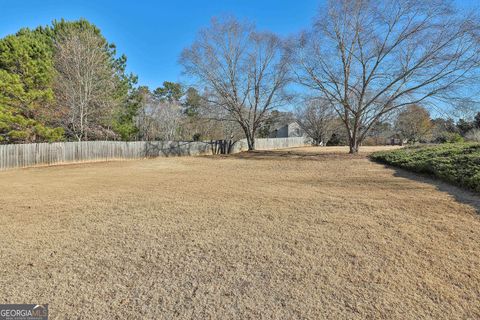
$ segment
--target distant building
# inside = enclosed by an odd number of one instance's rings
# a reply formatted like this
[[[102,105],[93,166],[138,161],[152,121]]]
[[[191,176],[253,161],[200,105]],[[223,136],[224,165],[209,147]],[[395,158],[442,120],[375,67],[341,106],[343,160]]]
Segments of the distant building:
[[[306,135],[304,131],[296,121],[295,121],[288,124],[278,127],[274,130],[270,132],[269,137],[270,138],[277,138],[298,137],[305,137]]]
[[[386,139],[385,144],[388,145],[399,145],[401,146],[407,143],[408,141],[408,140],[403,138],[398,134],[394,134]]]

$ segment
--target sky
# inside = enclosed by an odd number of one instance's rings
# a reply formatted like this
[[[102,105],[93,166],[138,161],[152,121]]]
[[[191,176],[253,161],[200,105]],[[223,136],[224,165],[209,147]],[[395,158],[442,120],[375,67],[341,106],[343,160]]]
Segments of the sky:
[[[223,15],[234,15],[241,19],[247,19],[254,22],[260,30],[269,30],[284,36],[292,35],[309,26],[313,18],[325,0],[156,0],[136,0],[132,1],[112,0],[65,0],[61,1],[45,0],[0,0],[0,37],[17,32],[22,27],[34,28],[40,25],[49,25],[52,20],[64,18],[70,20],[85,18],[99,27],[109,42],[115,43],[119,54],[126,54],[128,71],[139,76],[139,84],[157,88],[165,81],[186,81],[181,75],[182,69],[177,62],[182,49],[189,46],[200,28],[208,26],[211,17]],[[456,4],[465,9],[475,7],[480,8],[480,0],[455,0]]]
[[[118,53],[126,54],[128,71],[139,75],[139,84],[155,88],[159,86],[165,81],[184,81],[181,75],[182,69],[178,62],[181,51],[192,43],[199,29],[208,25],[212,17],[222,15],[234,15],[241,19],[246,18],[256,23],[259,29],[272,31],[282,35],[291,35],[309,26],[322,1],[317,0],[184,0],[152,1],[154,0],[118,1],[65,0],[61,1],[43,0],[0,0],[0,37],[17,32],[22,27],[34,28],[40,25],[50,24],[52,20],[64,18],[70,20],[85,18],[99,27],[108,41],[116,44]]]

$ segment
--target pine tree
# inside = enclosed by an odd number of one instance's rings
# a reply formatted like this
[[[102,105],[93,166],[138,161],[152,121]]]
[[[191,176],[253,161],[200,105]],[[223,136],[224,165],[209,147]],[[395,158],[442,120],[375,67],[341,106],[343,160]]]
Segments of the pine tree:
[[[55,141],[63,139],[63,130],[59,128],[53,128],[48,125],[51,116],[50,111],[54,100],[52,88],[52,82],[54,74],[51,41],[40,29],[35,30],[23,29],[16,34],[0,39],[0,141],[9,143],[20,142]]]

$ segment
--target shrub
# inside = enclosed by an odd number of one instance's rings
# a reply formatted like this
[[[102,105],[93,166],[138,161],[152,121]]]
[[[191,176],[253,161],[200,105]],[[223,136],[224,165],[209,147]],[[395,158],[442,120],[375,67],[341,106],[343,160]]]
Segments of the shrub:
[[[432,146],[424,146],[410,147],[391,151],[379,152],[375,153],[370,156],[373,160],[387,164],[392,165],[416,172],[432,175],[450,183],[479,192],[480,192],[480,144],[474,143],[458,143],[456,144],[447,144]]]
[[[454,132],[443,132],[442,134],[436,137],[433,141],[435,143],[459,143],[464,142],[464,138],[458,133]]]
[[[458,133],[454,132],[448,132],[450,133],[446,133],[445,138],[446,136],[446,143],[459,143],[464,142],[464,140],[462,136]]]

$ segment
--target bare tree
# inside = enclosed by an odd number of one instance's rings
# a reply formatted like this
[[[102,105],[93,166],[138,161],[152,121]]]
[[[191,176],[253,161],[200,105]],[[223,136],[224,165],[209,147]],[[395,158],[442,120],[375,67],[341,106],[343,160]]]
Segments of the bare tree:
[[[161,139],[161,140],[170,141],[176,140],[178,138],[180,126],[182,122],[183,115],[181,105],[175,102],[164,101],[157,104],[156,113],[155,111],[154,116],[156,127],[157,137]]]
[[[255,138],[257,131],[267,118],[269,111],[282,105],[286,102],[287,96],[283,93],[288,80],[288,61],[282,41],[275,35],[265,32],[257,32],[253,26],[247,23],[242,23],[233,18],[221,20],[213,19],[209,28],[202,30],[191,47],[184,50],[179,61],[184,67],[185,73],[196,78],[205,89],[210,92],[208,103],[218,109],[219,119],[227,121],[235,121],[244,130],[249,150],[255,149]]]
[[[139,106],[135,120],[135,125],[138,129],[137,138],[139,140],[144,140],[149,141],[154,140],[153,130],[154,120],[152,116],[154,108],[153,96],[149,89],[145,86],[141,86],[138,90],[138,100]]]
[[[356,153],[361,143],[372,126],[389,112],[410,104],[421,103],[435,103],[441,108],[443,101],[449,101],[467,90],[461,90],[474,79],[478,70],[480,56],[478,39],[479,25],[473,17],[458,14],[445,0],[386,0],[382,1],[364,0],[336,0],[329,2],[328,8],[317,17],[312,31],[303,33],[298,39],[295,52],[298,82],[307,87],[320,92],[335,108],[347,129],[351,153]]]
[[[79,140],[88,140],[88,134],[99,130],[101,126],[109,117],[118,103],[113,93],[116,87],[115,78],[115,71],[105,46],[105,41],[91,29],[71,29],[60,35],[56,40],[55,55],[54,60],[57,73],[55,83],[55,92],[58,104],[63,112],[64,118],[64,126],[69,134]]]
[[[318,146],[326,144],[338,126],[338,116],[334,109],[329,102],[322,99],[317,98],[315,99],[311,99],[301,106],[297,108],[295,113],[296,121],[309,137],[312,138],[314,144]]]
[[[465,139],[468,141],[479,142],[480,142],[480,129],[475,128],[466,133]]]
[[[178,138],[183,116],[181,105],[175,101],[169,101],[165,99],[159,99],[146,89],[142,93],[142,103],[137,116],[137,126],[139,130],[140,139],[149,141],[154,140],[172,141]]]

